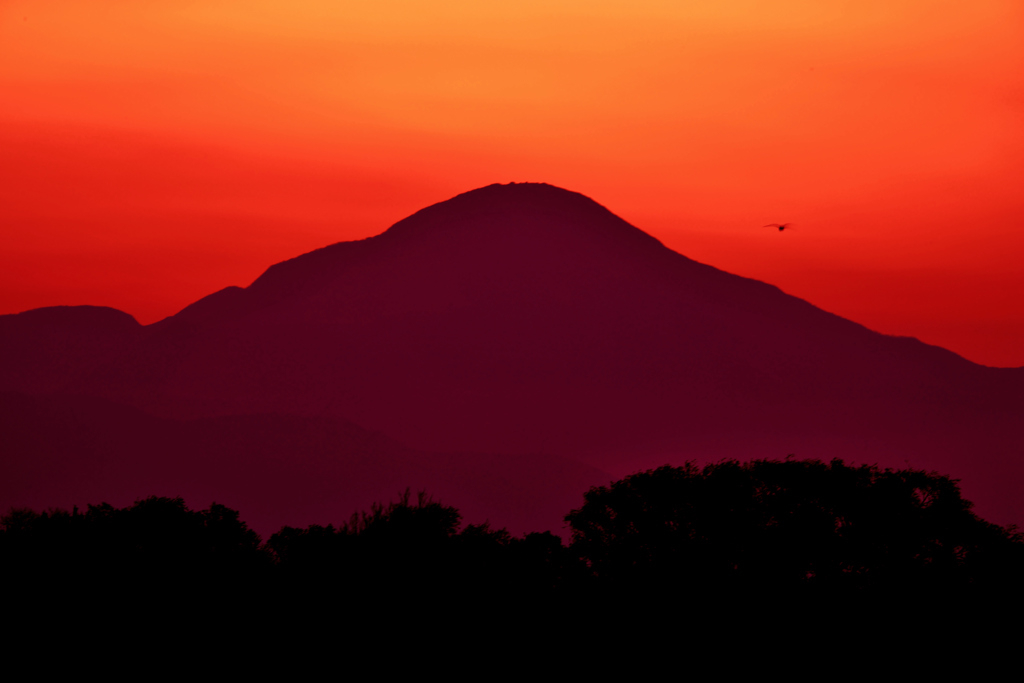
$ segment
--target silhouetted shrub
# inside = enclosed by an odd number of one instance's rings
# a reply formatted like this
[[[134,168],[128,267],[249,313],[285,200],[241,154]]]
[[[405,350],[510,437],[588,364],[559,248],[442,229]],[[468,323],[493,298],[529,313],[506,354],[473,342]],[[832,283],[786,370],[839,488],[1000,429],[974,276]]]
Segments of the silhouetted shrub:
[[[322,599],[339,600],[351,607],[413,599],[427,599],[449,604],[486,606],[527,596],[550,595],[575,576],[582,576],[585,568],[554,535],[547,533],[514,538],[505,529],[493,530],[485,523],[459,529],[461,518],[457,510],[434,501],[421,492],[413,503],[408,490],[396,503],[374,505],[369,513],[357,514],[340,527],[312,525],[304,529],[285,527],[266,543],[279,561],[279,568],[289,584],[312,586]]]
[[[586,492],[584,505],[565,516],[572,529],[572,547],[587,563],[603,588],[711,601],[722,595],[845,596],[924,596],[935,591],[976,595],[1018,583],[1012,576],[1023,568],[1021,535],[979,519],[950,478],[917,470],[884,470],[871,466],[850,467],[838,459],[826,464],[816,460],[756,461],[745,463],[727,461],[699,468],[693,463],[641,472]]]
[[[184,600],[194,603],[216,595],[222,601],[245,594],[272,569],[272,558],[261,545],[259,537],[240,520],[237,512],[216,503],[201,511],[190,511],[181,499],[149,497],[122,509],[106,504],[90,505],[85,512],[56,510],[39,513],[23,509],[13,510],[0,519],[0,570],[6,585],[19,587],[11,598],[42,610],[48,606],[90,603],[92,609],[172,607]]]

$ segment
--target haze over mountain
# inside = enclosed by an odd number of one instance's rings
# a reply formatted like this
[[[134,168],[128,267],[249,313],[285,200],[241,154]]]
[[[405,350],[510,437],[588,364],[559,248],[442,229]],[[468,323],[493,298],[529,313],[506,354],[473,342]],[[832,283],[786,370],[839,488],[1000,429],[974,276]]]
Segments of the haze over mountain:
[[[171,421],[257,414],[351,421],[420,451],[565,456],[618,475],[642,468],[694,458],[817,457],[933,469],[962,479],[962,489],[988,519],[999,523],[1024,522],[1024,369],[986,368],[918,340],[881,335],[760,282],[733,275],[681,256],[582,195],[543,184],[490,185],[424,209],[373,238],[332,245],[273,266],[247,288],[227,288],[145,328],[109,308],[42,309],[0,319],[0,391],[95,396]]]
[[[265,538],[285,525],[336,524],[377,502],[394,500],[403,489],[425,490],[439,500],[457,503],[468,524],[489,520],[518,534],[545,528],[560,529],[560,520],[589,486],[607,483],[608,474],[570,459],[554,456],[517,457],[485,454],[442,454],[418,452],[338,418],[279,415],[248,415],[182,420],[156,417],[100,399],[73,397],[34,397],[0,392],[0,505],[4,514],[11,506],[44,509],[55,506],[105,502],[122,506],[148,495],[179,497],[199,506],[217,502],[245,512],[246,522]]]

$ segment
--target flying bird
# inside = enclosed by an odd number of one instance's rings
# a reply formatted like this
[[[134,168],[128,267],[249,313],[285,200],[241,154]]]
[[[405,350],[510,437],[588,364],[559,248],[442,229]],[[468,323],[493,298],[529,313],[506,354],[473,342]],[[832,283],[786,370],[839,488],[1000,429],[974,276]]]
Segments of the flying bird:
[[[780,232],[791,226],[790,223],[780,224],[769,224],[762,227],[773,227],[777,228]]]

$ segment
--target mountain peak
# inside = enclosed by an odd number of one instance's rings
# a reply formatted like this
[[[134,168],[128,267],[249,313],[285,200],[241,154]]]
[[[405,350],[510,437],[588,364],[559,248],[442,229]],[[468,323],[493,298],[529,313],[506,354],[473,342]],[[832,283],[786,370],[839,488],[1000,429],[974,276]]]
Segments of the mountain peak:
[[[466,236],[470,233],[503,233],[511,237],[551,237],[555,234],[584,236],[620,240],[652,247],[663,247],[658,240],[628,223],[597,202],[582,194],[545,183],[526,182],[522,183],[512,182],[507,184],[493,184],[469,191],[425,208],[396,223],[381,236],[390,239],[414,239],[422,236],[444,234]]]
[[[272,266],[247,289],[277,296],[325,288],[342,273],[350,272],[382,259],[395,263],[411,260],[402,267],[414,271],[444,263],[444,269],[460,268],[486,272],[488,277],[503,277],[502,272],[517,278],[540,269],[554,269],[620,262],[670,254],[679,257],[657,240],[584,195],[543,183],[494,184],[472,190],[425,208],[394,224],[382,234],[362,240],[336,243]]]

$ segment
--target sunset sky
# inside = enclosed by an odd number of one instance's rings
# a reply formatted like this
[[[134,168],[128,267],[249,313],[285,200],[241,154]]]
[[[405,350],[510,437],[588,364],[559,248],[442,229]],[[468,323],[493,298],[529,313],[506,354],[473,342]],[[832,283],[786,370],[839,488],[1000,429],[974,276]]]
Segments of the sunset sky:
[[[108,304],[149,324],[228,284],[245,286],[273,263],[330,243],[374,235],[421,207],[492,182],[541,181],[583,193],[690,258],[763,281],[881,332],[914,336],[988,365],[1024,366],[1024,4],[1018,0],[763,0],[656,1],[524,0],[513,3],[376,0],[372,2],[221,0],[0,0],[0,314],[57,304]],[[777,222],[795,225],[783,234],[762,225]]]

